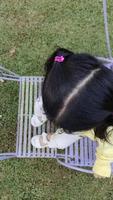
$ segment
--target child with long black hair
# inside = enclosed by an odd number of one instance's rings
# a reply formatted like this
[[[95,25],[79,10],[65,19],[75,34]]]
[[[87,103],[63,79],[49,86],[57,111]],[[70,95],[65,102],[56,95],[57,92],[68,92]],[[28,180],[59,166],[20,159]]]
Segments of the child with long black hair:
[[[113,143],[112,129],[113,121],[113,72],[109,69],[105,67],[103,63],[96,58],[88,54],[76,54],[66,49],[58,48],[48,59],[45,65],[45,77],[43,85],[42,94],[42,98],[44,111],[46,115],[49,120],[54,122],[58,127],[63,128],[66,134],[74,135],[72,134],[78,132],[83,136],[87,135],[89,137],[93,139],[97,138],[99,145],[97,153],[97,157],[100,155],[99,160],[97,159],[93,170],[97,174],[103,176],[109,177],[111,173],[110,168],[110,164],[113,160],[113,145],[110,143]],[[108,158],[107,162],[103,162],[106,158]],[[48,140],[52,140],[50,135]],[[103,158],[102,161],[101,154]]]

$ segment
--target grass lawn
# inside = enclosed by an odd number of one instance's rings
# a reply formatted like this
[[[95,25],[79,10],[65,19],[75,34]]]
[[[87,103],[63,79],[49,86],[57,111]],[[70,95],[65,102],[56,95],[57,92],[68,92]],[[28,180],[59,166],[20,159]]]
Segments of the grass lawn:
[[[107,56],[104,31],[102,9],[102,0],[24,0],[0,0],[0,63],[9,69],[21,75],[43,75],[43,64],[50,53],[58,46],[64,47],[77,52],[87,52],[101,56]],[[106,179],[100,180],[96,179],[91,175],[80,173],[70,170],[58,165],[57,160],[47,159],[13,159],[0,162],[0,199],[3,200],[78,200],[113,200],[113,179]],[[14,135],[16,131],[17,103],[18,105],[18,86],[13,84],[8,84],[6,81],[4,84],[0,83],[0,113],[2,116],[0,123],[0,134],[2,137],[0,144],[0,148],[13,150],[14,139]],[[113,1],[109,0],[108,5],[109,21],[110,39],[113,40]],[[111,46],[113,47],[113,42]]]

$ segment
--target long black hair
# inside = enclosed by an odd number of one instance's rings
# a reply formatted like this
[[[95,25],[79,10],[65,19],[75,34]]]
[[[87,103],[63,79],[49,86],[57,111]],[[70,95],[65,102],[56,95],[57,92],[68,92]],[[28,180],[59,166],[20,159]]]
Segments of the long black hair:
[[[62,48],[58,48],[47,60],[45,64],[45,79],[43,85],[42,92],[43,104],[45,112],[49,120],[53,121],[55,123],[60,127],[65,129],[71,132],[74,131],[79,131],[88,130],[94,128],[96,136],[102,139],[107,139],[107,134],[106,130],[108,126],[113,125],[113,72],[105,67],[99,60],[92,56],[88,54],[84,53],[76,54],[71,51]],[[64,56],[64,62],[59,62],[55,61],[55,56]]]

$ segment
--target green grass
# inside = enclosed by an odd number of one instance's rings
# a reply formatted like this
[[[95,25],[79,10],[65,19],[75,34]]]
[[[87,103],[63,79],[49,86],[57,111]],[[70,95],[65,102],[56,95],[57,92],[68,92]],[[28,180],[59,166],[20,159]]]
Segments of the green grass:
[[[50,53],[58,46],[68,48],[76,52],[88,52],[98,56],[107,55],[105,43],[105,38],[103,25],[102,8],[102,0],[89,0],[85,1],[81,0],[27,0],[0,0],[0,63],[17,73],[23,75],[43,75],[43,64]],[[113,200],[113,183],[112,179],[108,179],[100,180],[96,179],[91,175],[76,172],[65,168],[58,165],[57,161],[50,159],[12,159],[0,163],[0,199],[3,200],[60,200]],[[0,146],[5,149],[13,150],[14,139],[14,135],[16,131],[16,122],[18,98],[18,86],[13,84],[3,83],[5,84],[0,83],[0,113],[2,116],[0,123],[0,134],[2,138]],[[108,0],[108,4],[110,37],[113,41],[113,21],[112,23],[113,15],[113,4],[112,0]]]

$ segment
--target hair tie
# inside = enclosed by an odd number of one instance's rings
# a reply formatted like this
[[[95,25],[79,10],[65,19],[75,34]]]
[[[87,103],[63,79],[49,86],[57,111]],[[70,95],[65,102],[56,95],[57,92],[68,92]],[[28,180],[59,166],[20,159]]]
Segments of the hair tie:
[[[64,56],[55,56],[55,57],[54,61],[57,62],[63,62],[64,60]]]

